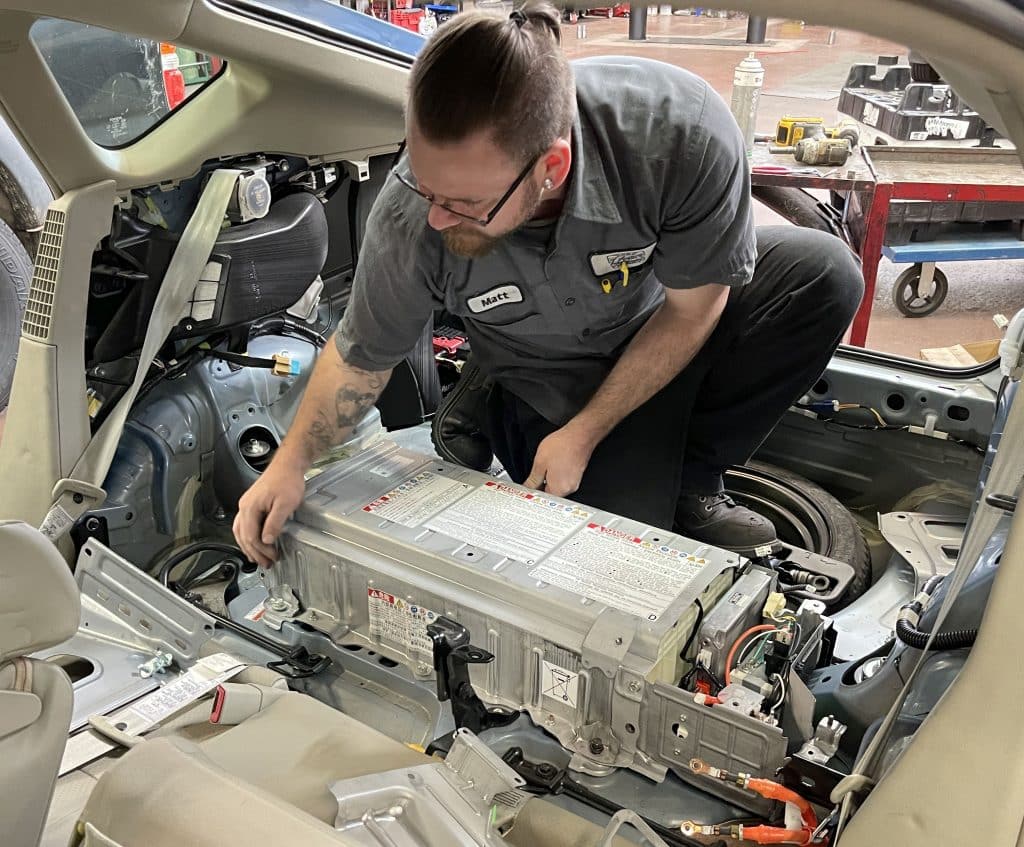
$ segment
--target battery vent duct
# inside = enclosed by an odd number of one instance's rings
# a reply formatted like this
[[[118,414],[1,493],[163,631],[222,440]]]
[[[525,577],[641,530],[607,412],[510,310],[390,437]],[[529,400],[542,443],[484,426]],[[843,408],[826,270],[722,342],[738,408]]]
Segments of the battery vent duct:
[[[37,253],[32,283],[23,320],[23,334],[42,340],[48,340],[52,321],[57,281],[65,227],[65,212],[51,208],[47,213]]]

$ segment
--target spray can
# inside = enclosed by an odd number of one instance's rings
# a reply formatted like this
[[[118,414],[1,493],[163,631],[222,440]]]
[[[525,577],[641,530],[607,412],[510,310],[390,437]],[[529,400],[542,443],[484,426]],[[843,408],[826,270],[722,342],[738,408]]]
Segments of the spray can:
[[[752,156],[758,102],[764,79],[764,69],[752,51],[735,67],[734,80],[730,108],[741,130],[748,158]]]

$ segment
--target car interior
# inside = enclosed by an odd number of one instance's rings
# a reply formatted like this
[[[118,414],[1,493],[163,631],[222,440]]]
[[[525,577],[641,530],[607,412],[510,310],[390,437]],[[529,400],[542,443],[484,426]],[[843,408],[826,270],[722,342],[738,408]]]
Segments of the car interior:
[[[403,140],[405,81],[420,40],[326,0],[44,0],[0,3],[0,112],[53,191],[38,242],[0,460],[0,813],[6,845],[88,845],[361,844],[572,845],[779,843],[1024,845],[1024,746],[1019,707],[1024,687],[1013,652],[1024,585],[1024,531],[1014,509],[1024,473],[1024,408],[1016,403],[1024,318],[1012,320],[996,361],[959,370],[843,346],[815,386],[799,399],[748,465],[728,472],[727,491],[773,519],[784,545],[749,559],[569,501],[526,496],[494,465],[440,449],[444,402],[461,388],[468,344],[455,318],[440,313],[352,438],[318,461],[307,477],[307,501],[286,527],[277,564],[258,569],[235,548],[230,528],[239,498],[268,465],[290,424],[313,364],[343,315],[369,214]],[[1024,11],[1004,0],[814,4],[797,0],[733,0],[729,7],[877,34],[912,46],[1007,138],[1024,145]],[[106,127],[111,141],[66,97],[44,38],[71,27],[131,36],[131,44],[183,44],[224,64],[180,105]],[[645,581],[620,591],[565,573],[594,555],[644,568]],[[135,81],[123,109],[146,102]]]

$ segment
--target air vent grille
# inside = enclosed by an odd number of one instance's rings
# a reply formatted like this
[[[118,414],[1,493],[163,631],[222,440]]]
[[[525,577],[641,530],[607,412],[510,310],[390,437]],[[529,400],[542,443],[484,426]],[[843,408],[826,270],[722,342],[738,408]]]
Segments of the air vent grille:
[[[51,328],[59,266],[65,226],[65,212],[58,210],[48,210],[37,253],[32,284],[23,320],[23,333],[39,339],[47,339]]]

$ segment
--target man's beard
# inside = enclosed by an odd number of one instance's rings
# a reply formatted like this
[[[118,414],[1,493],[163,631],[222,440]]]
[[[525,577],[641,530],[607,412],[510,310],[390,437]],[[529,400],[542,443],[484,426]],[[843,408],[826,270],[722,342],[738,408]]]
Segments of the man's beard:
[[[491,235],[485,232],[479,227],[472,224],[459,224],[443,231],[442,236],[446,248],[455,255],[463,258],[474,259],[482,258],[492,252],[505,237],[531,219],[541,202],[541,188],[531,181],[524,183],[522,188],[523,196],[521,221],[502,235]]]

